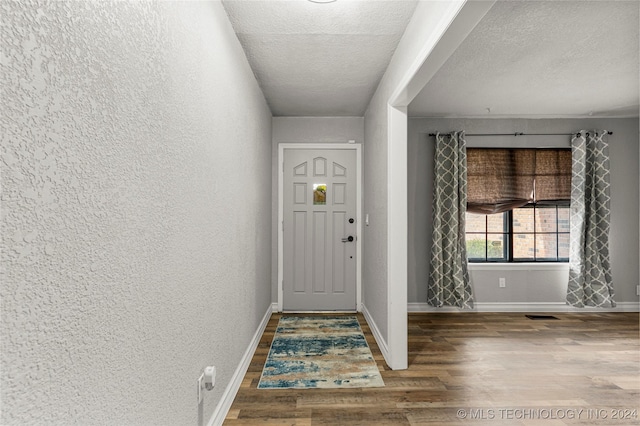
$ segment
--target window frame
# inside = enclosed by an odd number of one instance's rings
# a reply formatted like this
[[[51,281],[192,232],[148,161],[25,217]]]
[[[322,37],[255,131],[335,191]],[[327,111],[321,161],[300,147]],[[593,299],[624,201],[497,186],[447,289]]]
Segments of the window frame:
[[[503,212],[503,232],[489,232],[488,219],[488,215],[485,215],[485,225],[484,232],[473,231],[469,232],[465,230],[465,237],[468,235],[484,235],[485,247],[485,254],[484,258],[471,258],[467,256],[468,263],[480,264],[499,263],[533,263],[537,264],[550,263],[569,263],[569,258],[560,257],[560,235],[570,235],[570,230],[564,231],[560,231],[560,221],[559,208],[569,208],[569,205],[559,204],[542,204],[538,205],[531,203],[519,208],[520,209],[533,209],[533,231],[529,232],[514,232],[513,219],[513,210]],[[536,247],[537,235],[556,235],[556,258],[537,258],[535,250]],[[534,258],[524,258],[522,257],[514,258],[514,235],[533,235],[534,246]],[[535,209],[547,209],[552,208],[556,209],[555,219],[556,223],[555,232],[545,232],[537,230]],[[489,257],[489,235],[502,235],[504,243],[503,246],[503,257],[499,258]]]
[[[507,219],[507,212],[499,213],[503,215],[503,233],[495,232],[488,232],[488,215],[485,215],[485,223],[484,232],[478,232],[474,231],[468,232],[465,228],[465,237],[468,235],[484,235],[485,247],[484,253],[485,253],[484,258],[470,258],[467,251],[467,261],[471,263],[504,263],[509,262],[509,256],[511,241],[508,235],[509,229],[509,222]],[[489,235],[502,235],[504,243],[503,246],[503,258],[489,258],[489,243],[488,245]],[[465,239],[465,245],[466,243],[466,237]]]

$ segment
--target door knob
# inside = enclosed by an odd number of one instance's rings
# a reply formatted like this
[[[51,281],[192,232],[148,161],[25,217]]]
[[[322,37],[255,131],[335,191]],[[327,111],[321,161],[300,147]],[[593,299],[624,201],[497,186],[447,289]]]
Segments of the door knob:
[[[355,223],[354,222],[354,218],[351,218],[347,221],[351,224]]]
[[[341,240],[343,243],[350,242],[354,241],[354,237],[353,236],[349,236],[345,238],[342,238]]]

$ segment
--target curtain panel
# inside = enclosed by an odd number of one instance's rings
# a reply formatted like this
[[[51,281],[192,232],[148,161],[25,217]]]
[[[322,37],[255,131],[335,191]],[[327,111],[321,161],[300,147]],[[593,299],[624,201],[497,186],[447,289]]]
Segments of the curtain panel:
[[[427,293],[427,302],[433,307],[452,306],[467,308],[473,308],[473,297],[469,280],[465,236],[465,218],[467,198],[466,144],[463,132],[455,132],[448,135],[436,134],[435,161],[435,174],[433,208],[433,229],[429,279]]]
[[[600,307],[615,307],[609,251],[610,205],[610,177],[608,143],[605,138],[607,131],[582,131],[572,138],[572,166],[570,252],[570,268],[567,295],[567,304],[577,307],[591,306]]]

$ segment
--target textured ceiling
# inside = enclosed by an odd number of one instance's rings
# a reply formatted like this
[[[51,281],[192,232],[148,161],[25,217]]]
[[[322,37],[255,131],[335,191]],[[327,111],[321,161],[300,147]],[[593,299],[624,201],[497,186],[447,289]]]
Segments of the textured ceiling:
[[[563,1],[499,0],[409,106],[409,115],[416,117],[580,117],[589,116],[620,117],[639,116],[639,1]],[[274,116],[362,116],[416,7],[417,0],[340,0],[327,4],[317,4],[304,0],[222,0],[225,8]]]
[[[333,3],[319,4],[303,0],[223,0],[223,4],[274,116],[363,116],[366,108],[416,7],[417,0],[339,0]]]
[[[626,117],[638,116],[639,90],[639,28],[640,2],[635,1],[498,1],[436,74],[409,107],[410,116],[493,117],[517,116],[521,117],[608,116]]]

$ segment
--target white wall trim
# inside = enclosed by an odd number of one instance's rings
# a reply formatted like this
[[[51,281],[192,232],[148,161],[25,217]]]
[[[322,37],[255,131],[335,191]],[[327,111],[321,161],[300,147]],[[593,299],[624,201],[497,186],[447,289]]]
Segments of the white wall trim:
[[[361,310],[377,344],[384,358],[388,366],[389,364],[390,356],[388,346],[381,333],[377,325],[370,314],[365,305],[364,304],[361,306]]]
[[[278,278],[277,283],[278,289],[277,312],[283,312],[283,306],[284,252],[284,231],[283,227],[284,213],[284,149],[333,149],[356,150],[356,165],[357,169],[356,178],[356,281],[356,309],[360,309],[362,298],[362,185],[363,179],[362,148],[362,144],[340,143],[278,143],[278,220],[277,224],[278,230]]]
[[[407,163],[408,130],[407,107],[395,107],[388,103],[388,133],[389,141],[387,147],[388,190],[387,195],[387,295],[388,312],[387,337],[391,351],[387,360],[390,368],[396,370],[408,368],[408,324],[407,320],[408,246],[408,186]]]
[[[528,271],[540,271],[544,270],[549,271],[558,271],[569,272],[569,263],[554,262],[544,263],[513,263],[468,263],[468,270],[471,271],[481,270],[483,271],[487,270],[498,271],[512,271],[516,270],[521,271],[523,270]]]
[[[482,115],[475,115],[471,114],[467,115],[448,114],[427,116],[422,116],[412,115],[410,119],[610,119],[637,118],[637,115],[632,113],[627,113],[611,115],[595,114],[591,115],[587,114],[509,114],[494,114],[493,111],[489,117],[486,113]]]
[[[408,303],[408,311],[414,313],[442,313],[495,312],[544,312],[567,313],[581,313],[594,312],[598,313],[613,312],[640,312],[640,302],[618,302],[616,308],[597,308],[593,307],[577,308],[567,305],[562,302],[518,302],[498,303],[476,302],[474,308],[465,310],[455,307],[450,307],[436,308],[425,303]]]
[[[247,370],[264,331],[273,312],[273,304],[270,304],[246,350],[239,363],[232,377],[214,411],[208,423],[208,426],[217,426],[222,425],[227,414],[234,400],[241,385]]]

